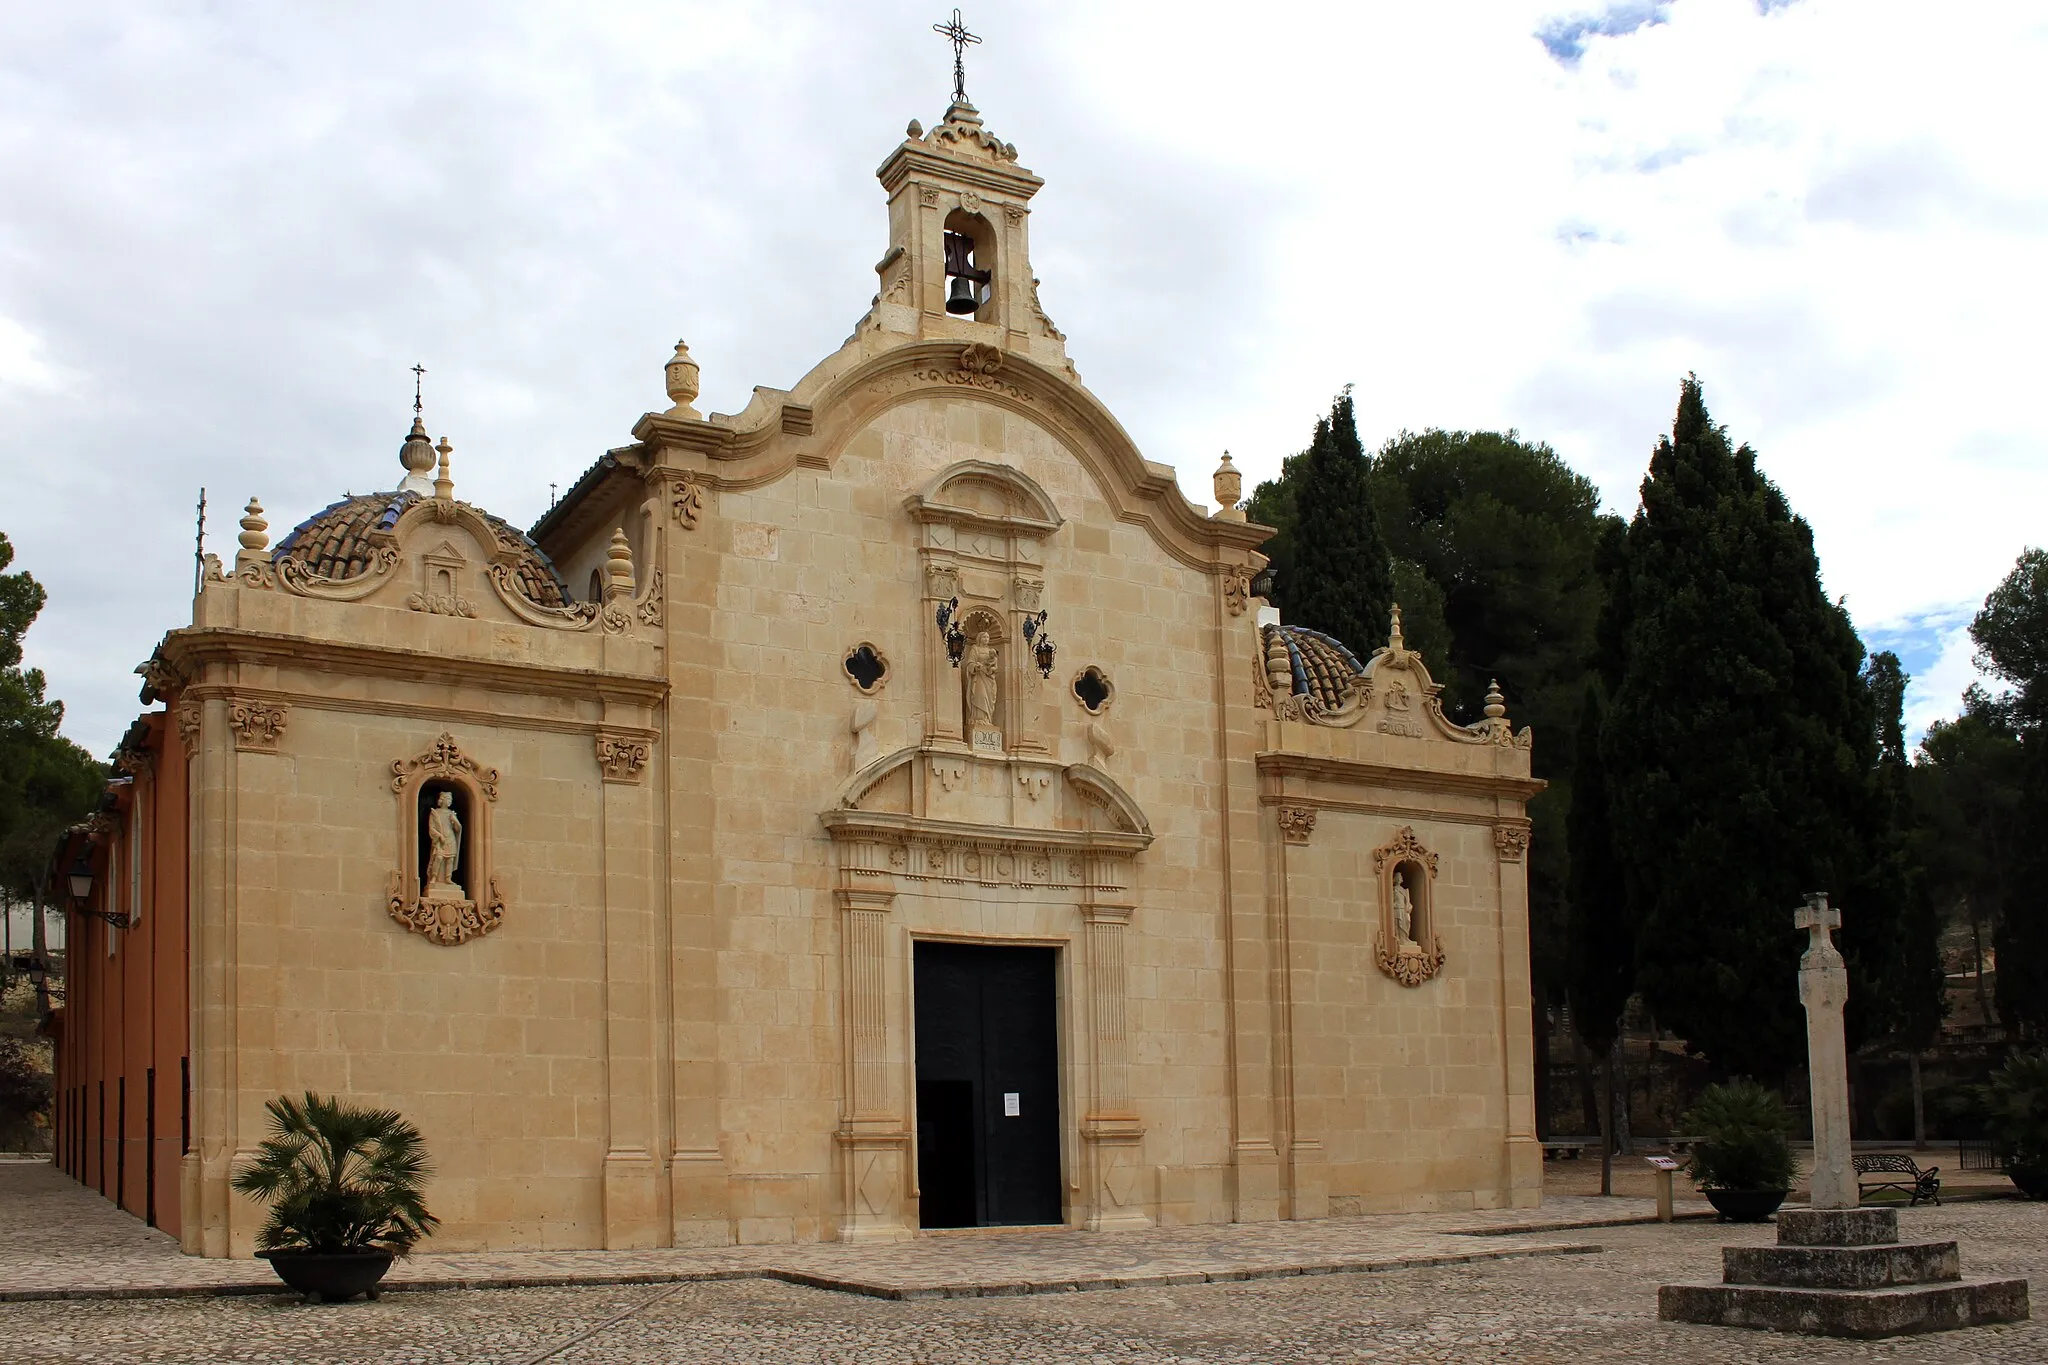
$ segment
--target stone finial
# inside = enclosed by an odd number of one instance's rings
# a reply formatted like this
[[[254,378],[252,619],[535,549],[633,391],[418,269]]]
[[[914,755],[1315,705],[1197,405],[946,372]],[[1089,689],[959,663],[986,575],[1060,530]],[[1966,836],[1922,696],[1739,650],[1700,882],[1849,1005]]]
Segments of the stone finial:
[[[665,366],[666,391],[673,404],[667,415],[680,418],[699,419],[702,415],[691,405],[700,392],[700,367],[690,356],[685,340],[678,339],[674,354]]]
[[[250,497],[240,522],[241,529],[238,538],[240,546],[237,556],[237,564],[261,563],[267,560],[267,524],[260,502],[254,497]]]
[[[635,576],[630,545],[623,528],[615,528],[608,552],[604,596],[606,604],[621,598],[631,598],[635,590]]]
[[[1388,644],[1389,651],[1397,657],[1405,653],[1405,643],[1403,637],[1401,611],[1398,603],[1394,603],[1391,608],[1391,623]]]
[[[435,452],[420,417],[416,414],[409,432],[402,445],[400,453],[401,464],[407,472],[399,491],[412,492],[424,497],[433,495],[433,490],[429,477],[435,467]]]
[[[1488,691],[1485,696],[1484,715],[1489,721],[1498,722],[1504,720],[1506,713],[1504,697],[1497,680],[1490,680]]]
[[[433,485],[435,497],[442,501],[453,501],[453,486],[450,468],[450,457],[452,453],[452,446],[444,435],[435,449],[438,456],[438,473]]]
[[[1265,629],[1265,663],[1269,686],[1274,695],[1281,697],[1291,695],[1293,688],[1292,663],[1285,639],[1277,628]]]
[[[1221,462],[1212,477],[1214,496],[1220,508],[1215,515],[1216,519],[1243,522],[1246,518],[1245,512],[1238,506],[1242,495],[1242,477],[1226,450],[1223,454]]]
[[[925,134],[921,121],[913,117],[909,122],[906,129],[906,138],[913,140],[921,140]]]

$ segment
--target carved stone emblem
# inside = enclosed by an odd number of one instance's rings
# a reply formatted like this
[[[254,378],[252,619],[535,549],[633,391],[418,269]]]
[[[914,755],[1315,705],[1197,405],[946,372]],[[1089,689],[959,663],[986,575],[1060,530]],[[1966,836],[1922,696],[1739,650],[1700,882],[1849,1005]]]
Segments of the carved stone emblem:
[[[961,370],[974,374],[994,375],[1002,368],[1005,359],[1003,351],[994,346],[978,342],[969,345],[962,350],[959,363]]]
[[[388,911],[393,919],[432,941],[445,946],[453,946],[488,933],[501,925],[504,916],[505,904],[495,878],[489,879],[488,896],[480,901],[425,895],[411,899],[405,895],[400,872],[392,872]]]
[[[184,747],[188,759],[196,754],[200,740],[202,716],[202,706],[198,701],[189,699],[180,701],[176,714],[176,721],[179,737]]]
[[[235,733],[237,749],[261,752],[274,752],[286,723],[287,712],[284,706],[237,698],[229,700],[228,720]]]
[[[1249,580],[1243,573],[1235,569],[1226,569],[1222,579],[1222,589],[1225,606],[1231,616],[1241,616],[1247,610],[1249,599]]]
[[[642,738],[615,732],[599,731],[595,738],[596,757],[602,772],[604,781],[612,783],[637,783],[650,754],[649,744]]]
[[[691,475],[679,475],[671,479],[669,489],[673,517],[677,523],[687,529],[695,529],[698,525],[703,505],[703,486]]]
[[[1432,945],[1427,950],[1411,942],[1402,943],[1397,950],[1390,952],[1386,937],[1382,935],[1375,938],[1375,954],[1380,970],[1403,986],[1416,987],[1438,975],[1444,965],[1445,955],[1440,937],[1432,935]]]
[[[1500,861],[1521,862],[1530,842],[1530,828],[1525,825],[1503,824],[1494,826],[1494,840]]]
[[[1290,806],[1283,806],[1278,809],[1279,827],[1286,842],[1292,844],[1307,844],[1316,824],[1317,812],[1314,808]]]
[[[1419,841],[1412,827],[1403,826],[1389,843],[1374,850],[1373,857],[1375,873],[1382,871],[1390,861],[1417,861],[1423,864],[1432,878],[1436,875],[1439,864],[1439,855],[1429,850]]]
[[[443,732],[429,749],[410,759],[395,760],[391,765],[393,791],[403,791],[414,775],[437,776],[468,775],[488,799],[495,802],[497,795],[498,769],[484,767],[460,751],[451,733]]]

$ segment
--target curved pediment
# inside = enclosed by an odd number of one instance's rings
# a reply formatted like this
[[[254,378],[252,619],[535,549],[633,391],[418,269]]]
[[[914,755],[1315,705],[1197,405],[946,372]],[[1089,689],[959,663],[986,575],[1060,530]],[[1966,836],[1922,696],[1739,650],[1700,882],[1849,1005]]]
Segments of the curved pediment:
[[[1055,504],[1036,481],[1013,467],[980,460],[965,460],[948,467],[906,501],[913,518],[919,521],[981,524],[993,528],[1028,530],[1042,537],[1058,529],[1063,520]]]
[[[1091,766],[1007,755],[989,755],[914,745],[875,760],[848,777],[821,820],[835,837],[894,840],[921,839],[979,844],[1138,852],[1154,838],[1149,821],[1135,799],[1108,775]]]

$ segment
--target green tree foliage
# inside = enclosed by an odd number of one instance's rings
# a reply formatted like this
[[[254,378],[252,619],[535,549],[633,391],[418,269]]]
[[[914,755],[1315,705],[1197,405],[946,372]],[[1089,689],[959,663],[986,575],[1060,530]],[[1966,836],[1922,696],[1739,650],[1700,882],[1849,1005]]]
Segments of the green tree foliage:
[[[1637,984],[1650,1010],[1724,1073],[1777,1076],[1803,1052],[1803,1029],[1794,983],[1801,942],[1791,918],[1805,891],[1828,891],[1845,910],[1841,944],[1852,974],[1852,1028],[1866,1034],[1890,1025],[1900,984],[1894,961],[1904,899],[1893,879],[1877,785],[1877,711],[1860,670],[1864,652],[1844,610],[1822,592],[1811,534],[1746,446],[1736,450],[1709,417],[1697,379],[1683,383],[1672,434],[1659,442],[1626,538],[1600,630],[1611,699],[1600,742],[1615,849],[1637,937]]]
[[[1565,815],[1571,804],[1580,709],[1604,590],[1597,564],[1602,537],[1621,533],[1620,519],[1599,514],[1599,490],[1544,444],[1524,441],[1515,433],[1428,430],[1388,440],[1373,459],[1370,488],[1379,526],[1397,567],[1412,564],[1440,596],[1441,605],[1417,601],[1440,616],[1450,641],[1444,654],[1424,654],[1453,714],[1472,715],[1492,679],[1501,682],[1513,720],[1534,729],[1533,773],[1551,787],[1531,803],[1532,841],[1529,865],[1534,974],[1540,990],[1549,1000],[1560,998],[1566,974],[1566,888],[1570,873]],[[1414,615],[1403,595],[1404,623]]]
[[[1570,859],[1568,935],[1569,947],[1568,992],[1575,1031],[1592,1055],[1605,1058],[1614,1043],[1635,981],[1635,937],[1609,820],[1609,799],[1600,743],[1604,708],[1597,683],[1589,682],[1585,690],[1568,824]]]
[[[1997,1017],[1983,990],[1982,964],[2012,890],[2019,850],[2029,836],[2021,824],[2024,757],[2020,739],[2010,726],[2009,709],[1996,704],[1978,687],[1966,694],[1961,716],[1932,724],[1919,746],[1909,779],[1914,811],[1916,854],[1934,904],[1947,918],[1969,925],[1978,966],[1979,1013],[1988,1021]]]
[[[1909,678],[1895,652],[1883,650],[1869,657],[1862,676],[1875,710],[1877,761],[1875,776],[1879,829],[1873,855],[1878,861],[1864,880],[1863,895],[1893,898],[1901,932],[1884,944],[1865,944],[1885,951],[1871,963],[1884,971],[1887,1012],[1882,1022],[1906,1044],[1916,1049],[1931,1046],[1938,1038],[1944,1006],[1944,985],[1938,947],[1942,922],[1923,864],[1909,758],[1906,753],[1903,708]]]
[[[2011,693],[1994,699],[1979,692],[1972,698],[1978,711],[2018,740],[2019,782],[1995,939],[1997,948],[1997,1005],[2004,1024],[2036,1037],[2048,1037],[2048,841],[2042,837],[2048,826],[2048,551],[2030,547],[1990,595],[1970,627],[1980,667],[2011,686]]]
[[[17,902],[38,903],[43,891],[41,882],[56,834],[88,813],[104,787],[105,771],[90,755],[57,733],[63,714],[63,703],[46,697],[46,682],[41,670],[22,667],[24,636],[46,603],[46,592],[27,571],[0,573],[0,893]],[[12,564],[15,551],[5,535],[0,533],[0,572]]]
[[[1273,599],[1290,622],[1333,634],[1364,657],[1385,640],[1395,596],[1394,571],[1376,518],[1368,485],[1370,467],[1357,434],[1349,388],[1336,399],[1328,417],[1318,420],[1309,449],[1285,462],[1282,479],[1256,487],[1247,507],[1250,518],[1281,529],[1265,550],[1273,560]]]

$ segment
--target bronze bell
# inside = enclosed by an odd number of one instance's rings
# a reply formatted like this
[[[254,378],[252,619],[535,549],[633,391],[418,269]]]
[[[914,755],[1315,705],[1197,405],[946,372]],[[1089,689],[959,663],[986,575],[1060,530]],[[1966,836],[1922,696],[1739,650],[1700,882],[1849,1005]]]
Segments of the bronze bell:
[[[970,315],[978,310],[980,303],[975,283],[964,275],[957,275],[952,278],[946,307],[949,314]]]

